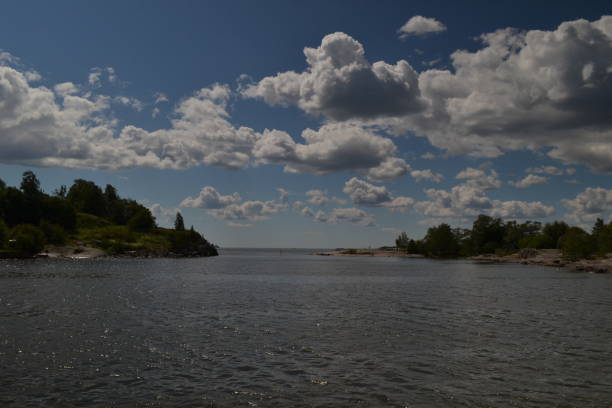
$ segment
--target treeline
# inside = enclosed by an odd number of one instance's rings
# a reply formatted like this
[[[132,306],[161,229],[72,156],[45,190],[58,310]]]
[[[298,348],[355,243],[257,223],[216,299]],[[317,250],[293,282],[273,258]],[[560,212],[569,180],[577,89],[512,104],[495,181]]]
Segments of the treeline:
[[[539,222],[529,221],[521,223],[514,221],[505,222],[499,218],[495,218],[485,215],[480,215],[474,222],[471,229],[453,228],[445,223],[429,228],[424,238],[420,240],[410,239],[406,233],[402,232],[396,239],[396,247],[410,253],[442,258],[464,257],[485,254],[507,255],[524,248],[545,249],[560,249],[565,257],[572,260],[586,258],[596,255],[603,255],[612,251],[612,222],[605,224],[602,219],[597,219],[590,233],[578,227],[569,225],[562,221],[556,221],[543,225]]]
[[[46,245],[65,245],[69,243],[97,247],[105,250],[111,254],[132,254],[146,256],[163,256],[176,255],[181,256],[198,255],[202,256],[217,255],[216,248],[192,228],[185,231],[183,217],[178,213],[174,230],[159,228],[149,209],[133,200],[120,197],[115,187],[109,184],[103,189],[93,182],[81,179],[76,179],[70,188],[62,186],[49,195],[41,189],[39,180],[33,172],[27,170],[23,175],[19,188],[8,186],[0,179],[0,254],[23,256],[33,255],[43,250]]]

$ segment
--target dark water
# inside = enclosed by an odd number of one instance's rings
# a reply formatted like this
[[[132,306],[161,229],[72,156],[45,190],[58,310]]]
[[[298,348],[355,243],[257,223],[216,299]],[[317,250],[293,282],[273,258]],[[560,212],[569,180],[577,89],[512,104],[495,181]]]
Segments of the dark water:
[[[225,251],[220,258],[172,260],[0,261],[0,406],[225,407],[253,406],[266,407],[612,407],[612,276],[576,274],[561,270],[518,265],[479,265],[467,262],[366,258],[311,257],[307,252]]]

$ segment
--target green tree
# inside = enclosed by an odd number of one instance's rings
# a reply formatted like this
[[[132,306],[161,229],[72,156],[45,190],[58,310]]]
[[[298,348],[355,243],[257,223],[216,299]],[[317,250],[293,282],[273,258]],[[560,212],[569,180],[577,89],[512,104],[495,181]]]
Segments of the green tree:
[[[396,247],[401,249],[405,249],[408,247],[410,240],[405,232],[401,232],[395,241],[396,245]]]
[[[144,207],[129,219],[128,223],[128,227],[131,231],[144,232],[148,232],[152,230],[155,226],[155,220],[149,210]]]
[[[65,185],[61,185],[61,186],[53,191],[53,195],[59,198],[63,198],[62,199],[66,198],[67,191],[67,187]]]
[[[9,232],[8,228],[2,219],[0,219],[0,249],[4,248],[7,244],[8,240]]]
[[[45,241],[45,235],[40,229],[32,225],[26,224],[22,224],[15,227],[11,232],[10,237],[9,248],[20,254],[29,256],[37,254],[44,249]]]
[[[474,248],[474,252],[478,254],[494,252],[496,248],[502,248],[505,232],[505,226],[500,218],[495,218],[485,215],[479,215],[477,219],[474,221],[471,234],[472,244]]]
[[[39,181],[35,174],[31,171],[27,171],[23,173],[20,188],[25,195],[30,197],[40,195],[42,192]]]
[[[63,229],[67,231],[75,231],[77,226],[77,214],[73,206],[66,200],[57,196],[45,196],[42,202],[42,219],[53,224],[59,225]]]
[[[458,256],[460,246],[457,238],[448,224],[443,223],[436,227],[432,227],[428,229],[425,239],[425,248],[428,254],[435,257],[441,257],[445,258]]]
[[[589,257],[594,252],[595,248],[594,248],[591,236],[579,227],[570,227],[566,233],[559,240],[562,253],[565,258],[575,261],[576,260]]]
[[[184,220],[180,212],[177,212],[176,217],[174,223],[174,229],[178,231],[184,231],[185,229]]]
[[[61,245],[65,244],[68,238],[66,232],[60,225],[54,224],[46,220],[42,220],[40,224],[40,230],[44,233],[45,237],[47,243],[55,245]]]
[[[559,240],[570,228],[568,224],[562,221],[555,221],[547,224],[542,228],[542,233],[550,237],[553,244],[553,248],[560,248]]]
[[[81,179],[77,179],[68,191],[67,198],[75,208],[77,212],[82,212],[105,218],[107,214],[106,198],[100,187],[95,184],[95,183]]]

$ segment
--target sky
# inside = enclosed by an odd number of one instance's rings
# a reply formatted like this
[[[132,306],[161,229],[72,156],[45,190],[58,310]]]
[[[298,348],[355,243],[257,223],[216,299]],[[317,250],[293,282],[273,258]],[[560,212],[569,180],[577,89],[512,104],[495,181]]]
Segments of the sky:
[[[121,196],[133,198],[150,208],[160,226],[170,226],[177,212],[211,241],[226,247],[292,247],[323,248],[392,245],[399,231],[420,239],[429,227],[443,222],[468,228],[479,213],[510,220],[563,221],[589,229],[597,217],[612,222],[612,7],[609,2],[433,1],[217,1],[183,2],[157,1],[25,1],[4,3],[0,19],[0,179],[17,186],[24,171],[33,169],[47,193],[78,178],[116,186]]]

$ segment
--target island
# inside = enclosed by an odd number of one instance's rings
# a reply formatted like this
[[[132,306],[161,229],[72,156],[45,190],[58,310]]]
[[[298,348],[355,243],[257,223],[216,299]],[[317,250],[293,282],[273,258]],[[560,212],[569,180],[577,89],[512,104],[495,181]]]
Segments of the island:
[[[563,221],[555,221],[545,224],[535,221],[527,221],[520,223],[514,220],[508,221],[482,214],[474,220],[471,229],[455,228],[445,223],[430,227],[423,239],[412,239],[404,232],[400,233],[395,242],[395,246],[383,247],[375,249],[349,249],[339,248],[335,250],[316,253],[323,256],[358,256],[426,258],[444,259],[461,258],[482,262],[508,262],[570,268],[570,270],[603,273],[612,273],[612,221],[606,224],[601,218],[597,218],[589,233],[579,226],[571,226]]]
[[[135,200],[120,197],[116,188],[109,184],[103,189],[91,181],[76,179],[70,188],[62,186],[49,195],[41,189],[39,180],[32,171],[25,171],[19,188],[7,186],[0,178],[0,258],[64,257],[69,258],[88,258],[102,256],[135,257],[191,257],[218,256],[217,248],[192,227],[186,230],[182,214],[177,213],[173,229],[159,227],[149,209]]]

